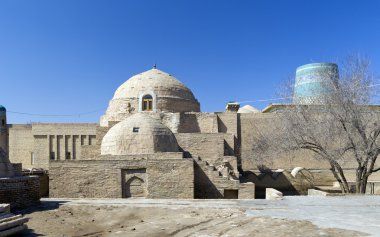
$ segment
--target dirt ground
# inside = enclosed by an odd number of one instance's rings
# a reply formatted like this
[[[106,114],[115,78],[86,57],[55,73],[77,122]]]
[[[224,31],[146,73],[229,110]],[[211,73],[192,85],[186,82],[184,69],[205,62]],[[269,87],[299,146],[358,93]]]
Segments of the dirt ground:
[[[71,236],[85,236],[89,237],[100,236],[141,236],[145,237],[186,236],[229,236],[233,237],[244,236],[312,236],[367,236],[362,233],[348,230],[325,228],[320,228],[307,221],[301,221],[282,219],[275,219],[267,217],[248,217],[244,214],[245,210],[236,208],[217,209],[209,208],[196,208],[188,207],[180,209],[174,209],[159,207],[142,207],[99,205],[57,205],[56,206],[46,205],[24,211],[25,215],[31,219],[28,223],[29,231],[20,236],[52,236],[56,237]]]

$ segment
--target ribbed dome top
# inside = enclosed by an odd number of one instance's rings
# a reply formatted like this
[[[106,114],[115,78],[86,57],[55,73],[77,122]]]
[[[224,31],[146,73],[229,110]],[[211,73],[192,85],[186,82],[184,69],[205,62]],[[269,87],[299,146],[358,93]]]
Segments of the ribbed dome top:
[[[120,99],[134,97],[138,97],[142,91],[154,91],[158,96],[163,97],[168,97],[185,99],[190,100],[195,100],[193,93],[182,83],[178,80],[169,74],[160,70],[154,68],[152,69],[133,76],[121,85],[116,91],[114,95],[113,99]]]
[[[136,113],[112,127],[104,137],[101,146],[101,155],[121,155],[144,154],[152,154],[158,152],[178,152],[178,145],[175,137],[169,128],[162,124],[159,120],[155,119],[144,113]]]
[[[6,112],[6,108],[2,105],[0,105],[0,112]]]

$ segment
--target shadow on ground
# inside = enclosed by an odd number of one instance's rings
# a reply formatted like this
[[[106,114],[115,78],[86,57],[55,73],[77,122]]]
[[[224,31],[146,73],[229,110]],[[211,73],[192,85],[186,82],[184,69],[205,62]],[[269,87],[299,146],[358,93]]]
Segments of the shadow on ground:
[[[21,209],[17,209],[13,210],[14,215],[15,214],[20,214],[25,215],[30,214],[36,212],[42,212],[57,209],[63,204],[67,202],[65,201],[43,201],[38,205],[37,205],[30,207]],[[31,237],[42,236],[46,236],[46,235],[35,233],[36,232],[32,229],[27,229],[27,230],[21,233],[14,235],[11,236],[16,237]]]

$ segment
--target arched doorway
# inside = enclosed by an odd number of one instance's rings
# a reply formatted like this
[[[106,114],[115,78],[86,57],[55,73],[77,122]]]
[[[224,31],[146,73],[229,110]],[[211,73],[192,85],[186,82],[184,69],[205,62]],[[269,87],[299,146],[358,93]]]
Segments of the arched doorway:
[[[144,197],[146,196],[146,192],[145,183],[142,179],[135,176],[125,182],[124,187],[123,198],[138,197]]]

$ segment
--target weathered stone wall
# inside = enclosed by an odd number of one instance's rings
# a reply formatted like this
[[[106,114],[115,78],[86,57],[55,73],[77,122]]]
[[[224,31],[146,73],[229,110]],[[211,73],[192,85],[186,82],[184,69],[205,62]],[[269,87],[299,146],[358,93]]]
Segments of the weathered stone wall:
[[[34,141],[32,133],[32,125],[9,125],[8,129],[9,133],[9,159],[11,163],[22,163],[24,168],[32,168],[32,154],[34,145]]]
[[[290,173],[295,167],[302,167],[307,169],[312,173],[314,184],[318,186],[331,185],[335,180],[331,173],[329,164],[321,159],[317,159],[316,155],[312,152],[303,150],[290,152],[279,154],[274,159],[270,158],[262,158],[260,153],[257,152],[252,148],[259,130],[264,135],[269,136],[275,133],[276,127],[281,126],[281,121],[275,113],[257,113],[253,114],[240,114],[241,134],[240,138],[241,146],[240,152],[242,168],[244,171],[244,179],[249,182],[255,182],[258,194],[263,191],[263,188],[268,187],[274,188],[280,190],[286,194],[295,194],[305,190],[299,187],[297,180],[283,174],[274,179],[267,175],[259,174],[257,159],[262,159],[264,165],[272,170],[283,169]],[[345,162],[344,167],[347,180],[355,180],[355,162]],[[375,173],[368,178],[373,181],[380,180],[380,173]]]
[[[181,98],[167,97],[160,97],[158,94],[157,103],[157,112],[185,112],[190,111],[199,112],[200,110],[200,105],[197,101],[180,99]]]
[[[99,147],[99,151],[100,149],[100,148],[103,138],[106,134],[112,127],[113,126],[104,127],[100,126],[96,126],[96,133],[97,141],[96,145],[100,146]],[[115,123],[111,124],[114,125],[115,125]]]
[[[188,112],[186,113],[181,113],[180,116],[180,122],[178,130],[178,133],[218,133],[218,124],[217,115],[214,113],[204,113]]]
[[[233,134],[236,136],[238,136],[238,117],[240,117],[240,114],[234,113],[217,113],[218,121],[218,132],[221,133],[228,133]]]
[[[49,151],[49,143],[48,136],[44,135],[35,135],[34,138],[34,147],[33,151],[34,155],[34,164],[31,166],[38,168],[47,169],[45,170],[49,169],[49,160],[50,156]]]
[[[18,208],[25,207],[33,205],[38,204],[40,199],[40,193],[39,184],[40,186],[39,178],[35,176],[19,176],[21,177],[7,178],[0,178],[0,203],[10,203],[12,208]]]
[[[126,170],[146,169],[147,176],[147,180],[142,180],[146,183],[147,189],[147,196],[153,198],[192,198],[193,192],[193,172],[192,159],[141,159],[141,157],[136,157],[136,161],[132,158],[125,160],[126,157],[115,157],[121,160],[106,160],[107,156],[102,156],[103,160],[51,161],[50,166],[49,175],[50,197],[90,198],[119,198],[123,197],[123,189],[124,185],[123,180]]]
[[[148,193],[148,198],[171,198],[190,199],[194,198],[194,176],[193,159],[182,159],[168,160],[154,159],[148,161],[147,165]]]
[[[146,168],[146,161],[131,161],[89,160],[80,160],[72,161],[68,160],[66,161],[53,161],[50,163],[49,176],[49,197],[56,197],[79,198],[122,198],[121,170],[131,168]]]
[[[239,157],[237,158],[240,158],[239,154],[239,149],[240,145],[239,140],[239,136],[240,126],[240,114],[234,113],[217,113],[218,119],[218,132],[221,133],[226,133],[225,140],[225,155],[234,155]],[[239,163],[240,165],[240,160]]]
[[[238,198],[241,199],[255,199],[256,188],[254,183],[250,182],[246,183],[240,183],[239,188]]]
[[[31,125],[9,125],[9,155],[11,163],[22,163],[24,168],[38,168],[49,169],[49,159],[80,159],[81,157],[82,145],[96,145],[96,124],[33,124]]]
[[[92,160],[96,159],[100,156],[101,152],[100,152],[101,150],[100,145],[83,145],[85,146],[81,146],[81,160]]]
[[[32,124],[33,135],[49,135],[49,134],[53,135],[57,134],[62,135],[96,135],[96,128],[97,124],[93,123],[43,123],[39,124]]]
[[[23,171],[21,174],[21,175],[26,176],[35,176],[39,178],[40,186],[39,184],[40,193],[40,197],[48,197],[49,195],[49,178],[48,173],[44,170],[23,170]]]
[[[237,156],[239,155],[238,151],[239,152],[237,140],[236,136],[232,134],[224,134],[224,155],[229,156]]]
[[[191,133],[179,133],[175,134],[178,144],[184,151],[190,153],[191,157],[195,157],[199,156],[204,160],[206,160],[211,163],[215,162],[224,156],[224,134],[216,134],[218,133],[213,134]]]
[[[243,170],[257,170],[257,162],[254,161],[263,154],[256,152],[253,148],[253,144],[256,142],[255,137],[257,137],[259,132],[265,136],[271,137],[271,134],[276,134],[276,130],[282,123],[281,118],[275,113],[257,113],[253,114],[240,114],[241,128],[241,158]],[[329,164],[325,161],[318,159],[318,157],[314,152],[303,150],[288,152],[286,152],[276,155],[275,159],[264,159],[264,164],[272,169],[292,169],[296,167],[301,167],[309,169],[325,170],[330,168]],[[356,167],[355,160],[345,162],[344,167],[348,169]]]
[[[173,133],[177,133],[180,123],[180,117],[181,113],[159,113],[157,114],[162,123],[170,129]]]
[[[50,160],[80,159],[82,156],[82,146],[96,145],[96,124],[32,124],[32,132],[34,140],[33,150],[34,162],[33,167],[38,168],[48,169]]]
[[[240,114],[241,132],[241,161],[243,170],[257,170],[257,162],[255,161],[261,154],[252,149],[255,142],[255,138],[259,132],[264,135],[268,136],[275,133],[276,127],[281,125],[281,121],[275,114],[267,113],[257,113],[253,114]],[[302,150],[288,153],[283,153],[279,155],[274,159],[264,160],[264,164],[272,169],[292,169],[296,167],[303,167],[309,169],[329,169],[328,163],[320,160],[315,159],[315,155],[311,152]]]

